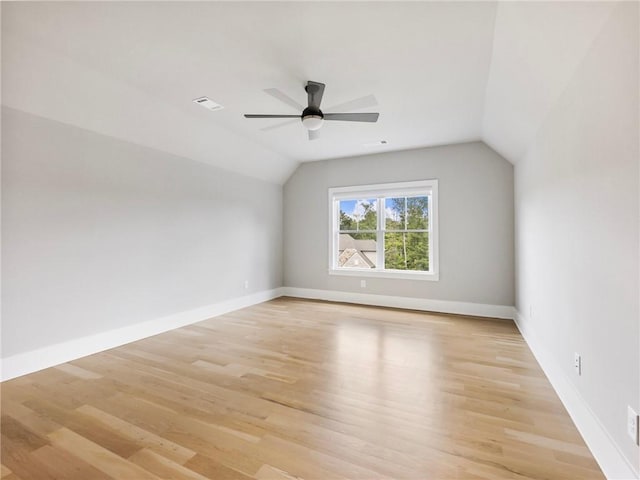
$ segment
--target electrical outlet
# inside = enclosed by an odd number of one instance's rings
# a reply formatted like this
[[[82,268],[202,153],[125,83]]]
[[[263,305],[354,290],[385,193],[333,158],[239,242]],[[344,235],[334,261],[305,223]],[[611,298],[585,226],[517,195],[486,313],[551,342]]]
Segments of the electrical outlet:
[[[249,288],[249,282],[250,281],[246,280],[244,282],[244,288],[247,289]]]
[[[366,288],[366,280],[361,280],[360,283],[361,288]]]
[[[576,373],[579,377],[582,373],[582,367],[581,356],[578,352],[574,353],[574,368],[576,372]]]
[[[634,442],[634,444],[638,445],[640,444],[639,439],[639,418],[637,413],[628,405],[627,422],[627,432]]]

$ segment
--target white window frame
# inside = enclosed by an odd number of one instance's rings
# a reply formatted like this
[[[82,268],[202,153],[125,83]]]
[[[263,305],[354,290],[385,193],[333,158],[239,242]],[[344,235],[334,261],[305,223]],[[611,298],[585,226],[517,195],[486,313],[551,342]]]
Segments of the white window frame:
[[[329,219],[329,275],[390,278],[439,281],[438,228],[438,179],[426,180],[407,182],[339,187],[333,187],[328,189]],[[385,216],[381,198],[406,197],[412,196],[429,196],[428,208],[429,222],[429,271],[412,271],[371,268],[352,268],[337,267],[337,252],[339,237],[340,200],[370,198],[377,198],[377,228],[378,260],[376,265],[383,265],[381,259],[384,255],[384,248]]]

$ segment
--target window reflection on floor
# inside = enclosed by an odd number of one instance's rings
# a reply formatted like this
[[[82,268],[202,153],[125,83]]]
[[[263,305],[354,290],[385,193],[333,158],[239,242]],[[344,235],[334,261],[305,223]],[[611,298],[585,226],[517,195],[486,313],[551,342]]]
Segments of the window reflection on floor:
[[[381,398],[399,402],[420,399],[428,399],[430,390],[427,379],[433,367],[432,352],[429,339],[413,336],[410,331],[405,334],[392,333],[383,326],[346,321],[337,328],[336,339],[336,376],[335,380],[343,388],[365,395],[375,394],[377,398]],[[406,367],[412,367],[408,375]]]

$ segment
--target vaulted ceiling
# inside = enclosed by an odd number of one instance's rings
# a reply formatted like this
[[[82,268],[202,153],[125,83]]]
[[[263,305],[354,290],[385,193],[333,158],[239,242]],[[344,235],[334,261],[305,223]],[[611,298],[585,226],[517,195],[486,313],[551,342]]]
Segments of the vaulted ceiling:
[[[283,183],[300,162],[477,140],[483,140],[513,163],[522,157],[545,117],[574,74],[611,11],[617,6],[614,2],[275,2],[2,2],[2,103],[6,106],[269,181]],[[361,111],[380,111],[377,124],[342,122],[324,123],[319,140],[309,141],[303,126],[297,123],[263,131],[279,120],[245,120],[243,113],[300,113],[264,92],[275,87],[302,104],[307,102],[303,87],[308,79],[327,84],[323,105],[328,107],[373,94],[379,105]],[[214,113],[191,102],[204,95],[225,106]],[[382,146],[366,146],[381,140],[389,142]]]

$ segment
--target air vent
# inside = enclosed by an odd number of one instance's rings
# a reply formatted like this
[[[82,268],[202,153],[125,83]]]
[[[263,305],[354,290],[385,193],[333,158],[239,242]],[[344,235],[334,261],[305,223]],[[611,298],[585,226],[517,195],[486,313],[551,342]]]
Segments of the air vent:
[[[199,97],[201,98],[194,99],[193,102],[206,108],[210,110],[215,111],[220,110],[224,108],[222,105],[218,104],[207,97]]]

